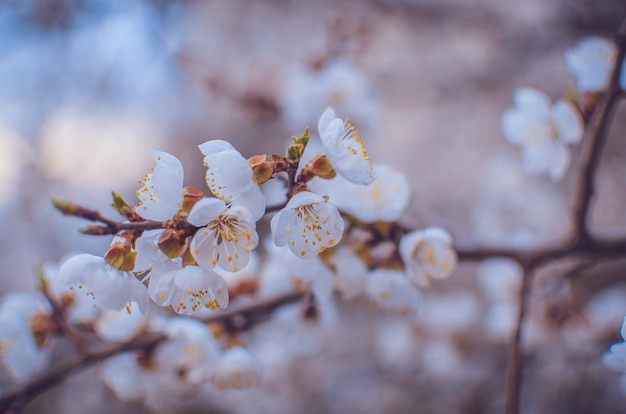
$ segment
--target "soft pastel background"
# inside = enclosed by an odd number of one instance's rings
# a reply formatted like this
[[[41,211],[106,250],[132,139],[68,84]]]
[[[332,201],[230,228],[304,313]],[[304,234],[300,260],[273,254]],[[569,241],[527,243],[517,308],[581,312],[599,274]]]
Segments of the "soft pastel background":
[[[413,187],[412,203],[402,222],[414,227],[440,225],[450,230],[459,244],[535,246],[560,240],[567,234],[578,150],[574,149],[574,165],[561,183],[524,175],[518,153],[502,139],[499,117],[510,104],[515,87],[526,85],[540,88],[556,99],[574,92],[574,81],[567,73],[562,54],[587,35],[612,35],[626,14],[624,1],[372,0],[177,1],[171,0],[5,0],[0,3],[0,218],[4,232],[0,240],[0,292],[34,289],[38,266],[75,250],[101,254],[110,240],[78,235],[80,221],[62,217],[50,207],[50,196],[69,198],[112,215],[107,206],[112,189],[133,200],[138,181],[151,166],[150,149],[170,151],[186,164],[186,184],[202,188],[204,173],[197,145],[210,139],[229,139],[244,155],[282,152],[291,135],[299,135],[305,126],[314,128],[323,109],[331,104],[341,117],[349,116],[360,129],[373,161],[392,164],[407,175]],[[340,302],[339,327],[302,332],[284,321],[256,328],[249,339],[267,371],[261,389],[242,393],[208,391],[167,409],[194,412],[212,407],[225,412],[493,413],[502,411],[506,347],[516,303],[515,289],[520,277],[509,263],[497,262],[478,267],[462,265],[455,275],[425,293],[424,310],[415,320]],[[523,393],[524,413],[617,413],[626,411],[626,401],[619,392],[619,376],[599,364],[600,353],[619,338],[619,327],[626,310],[626,267],[624,262],[590,267],[570,278],[561,267],[552,267],[537,278],[526,345],[529,351]],[[623,104],[617,111],[598,175],[598,202],[593,205],[593,230],[608,237],[626,234],[626,109]],[[97,382],[96,367],[72,379],[31,407],[33,412],[102,412],[141,409],[119,403]],[[295,341],[292,353],[277,352]],[[301,341],[312,345],[303,351]]]

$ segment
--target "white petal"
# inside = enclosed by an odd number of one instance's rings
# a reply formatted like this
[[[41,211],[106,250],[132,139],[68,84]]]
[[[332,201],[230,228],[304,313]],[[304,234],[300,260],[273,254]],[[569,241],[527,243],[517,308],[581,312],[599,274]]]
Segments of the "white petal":
[[[318,122],[318,132],[320,136],[324,135],[324,134],[328,127],[334,119],[336,119],[335,111],[330,107],[328,107],[322,114]]]
[[[551,99],[543,92],[537,89],[528,87],[521,87],[516,90],[513,100],[516,107],[532,118],[538,120],[544,120],[548,118],[552,104],[551,103]]]
[[[584,126],[582,118],[577,108],[569,102],[564,100],[558,100],[552,108],[552,120],[557,130],[560,139],[564,142],[571,144],[579,143],[582,138]]]
[[[196,203],[190,212],[187,221],[191,224],[198,227],[205,226],[210,222],[216,220],[220,214],[226,209],[226,205],[222,200],[215,198],[208,197],[200,200]]]

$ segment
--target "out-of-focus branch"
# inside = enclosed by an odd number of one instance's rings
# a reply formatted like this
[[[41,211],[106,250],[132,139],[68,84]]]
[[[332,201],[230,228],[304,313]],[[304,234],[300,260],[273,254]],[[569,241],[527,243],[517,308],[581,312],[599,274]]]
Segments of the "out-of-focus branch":
[[[621,25],[616,38],[617,50],[615,58],[615,66],[612,71],[608,87],[596,107],[591,118],[586,135],[583,140],[583,146],[579,183],[573,211],[574,228],[575,236],[584,239],[590,237],[588,225],[589,210],[594,191],[594,179],[600,154],[606,140],[606,132],[609,122],[609,118],[613,111],[615,103],[622,93],[619,83],[620,73],[626,50],[626,20]]]
[[[6,389],[0,396],[0,413],[13,413],[21,411],[31,400],[59,384],[65,378],[80,369],[84,368],[118,354],[131,351],[152,348],[167,339],[163,334],[150,333],[141,336],[127,343],[94,347],[92,349],[88,349],[57,365],[52,367],[30,380]],[[204,320],[208,323],[222,322],[231,324],[238,319],[245,321],[246,326],[262,319],[271,313],[278,306],[296,301],[304,296],[300,292],[292,292],[266,298],[250,303],[215,313]]]
[[[584,138],[576,193],[572,214],[573,228],[569,238],[557,245],[534,249],[522,249],[491,247],[469,248],[456,248],[459,259],[463,261],[478,261],[494,257],[505,257],[517,261],[525,270],[520,295],[519,309],[516,327],[511,342],[506,387],[505,413],[510,414],[518,414],[520,410],[520,395],[522,379],[523,353],[521,347],[521,333],[527,310],[532,277],[536,269],[546,263],[571,257],[600,259],[612,259],[626,257],[626,238],[611,240],[599,240],[589,233],[589,210],[594,191],[594,182],[601,151],[605,143],[610,116],[618,99],[622,94],[619,82],[620,72],[626,49],[626,19],[618,31],[616,42],[618,50],[608,86],[594,110]]]
[[[78,354],[70,359],[59,364],[49,369],[38,376],[30,380],[7,389],[0,396],[0,412],[17,412],[24,408],[28,402],[37,396],[59,384],[65,378],[79,369],[87,367],[95,363],[106,359],[114,355],[125,352],[153,347],[165,339],[164,335],[158,334],[150,334],[138,338],[130,342],[122,344],[108,346],[90,350]]]

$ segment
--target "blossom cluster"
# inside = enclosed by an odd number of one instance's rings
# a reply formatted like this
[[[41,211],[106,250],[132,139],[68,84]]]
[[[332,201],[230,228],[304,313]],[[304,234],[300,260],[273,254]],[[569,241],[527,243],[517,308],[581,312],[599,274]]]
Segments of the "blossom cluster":
[[[205,181],[210,194],[186,185],[183,163],[172,154],[154,150],[154,167],[140,180],[135,207],[114,192],[112,207],[125,218],[111,232],[111,224],[86,226],[82,231],[88,234],[114,234],[109,248],[103,257],[80,253],[47,268],[42,277],[43,295],[8,295],[0,308],[0,342],[3,364],[17,381],[25,380],[48,365],[55,336],[77,336],[76,327],[91,329],[103,342],[124,343],[147,333],[159,333],[168,339],[148,353],[121,353],[105,363],[104,380],[120,399],[155,404],[162,396],[158,390],[166,385],[177,395],[182,395],[209,381],[218,387],[246,388],[260,381],[260,364],[235,333],[211,330],[202,320],[212,312],[226,308],[233,297],[245,291],[262,297],[298,291],[309,301],[309,314],[329,313],[337,293],[345,299],[391,311],[414,314],[420,309],[421,289],[430,286],[432,280],[446,278],[455,270],[457,259],[451,235],[443,228],[433,227],[409,231],[398,223],[410,201],[410,183],[404,175],[387,165],[372,163],[359,131],[349,119],[340,119],[330,107],[319,117],[317,138],[306,130],[289,145],[284,155],[257,155],[246,158],[226,140],[212,140],[199,145],[206,170]],[[54,205],[64,213],[93,220],[93,214],[74,203],[56,200]],[[270,216],[270,232],[261,243],[256,222]],[[177,314],[196,317],[181,319]],[[261,244],[265,253],[256,252]]]
[[[569,146],[577,144],[582,140],[584,129],[584,113],[590,108],[586,108],[587,101],[594,102],[593,96],[603,92],[609,85],[610,77],[616,64],[617,46],[609,40],[601,37],[590,37],[582,41],[573,49],[565,53],[565,63],[571,75],[575,78],[578,95],[576,99],[560,99],[554,103],[547,94],[535,88],[521,87],[515,93],[513,99],[514,106],[505,111],[501,119],[502,131],[507,141],[513,145],[521,148],[524,170],[530,174],[547,174],[553,182],[562,179],[570,163],[571,157]],[[619,81],[620,89],[626,89],[626,70],[621,70]],[[626,66],[626,60],[621,66]]]

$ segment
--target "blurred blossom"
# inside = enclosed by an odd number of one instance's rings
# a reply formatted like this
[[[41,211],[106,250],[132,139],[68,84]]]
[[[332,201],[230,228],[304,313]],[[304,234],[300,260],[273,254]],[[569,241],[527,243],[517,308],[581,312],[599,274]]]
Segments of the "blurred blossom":
[[[360,123],[372,122],[379,110],[379,103],[372,85],[362,71],[347,59],[336,59],[328,62],[318,71],[307,66],[291,71],[283,89],[282,100],[283,111],[285,119],[290,126],[299,129],[306,125],[315,126],[317,122],[314,114],[321,113],[326,107],[331,106],[341,113],[349,114]]]
[[[580,93],[593,92],[600,92],[607,88],[617,55],[617,47],[613,42],[605,38],[597,36],[593,36],[580,41],[573,49],[566,52],[564,56],[567,67],[570,73],[575,77],[577,88]],[[622,67],[619,80],[621,88],[626,90],[626,71],[624,71],[626,60],[622,61]]]
[[[503,133],[508,142],[522,149],[524,171],[530,174],[546,174],[554,181],[559,181],[564,175],[569,165],[571,156],[568,145],[578,144],[582,139],[584,128],[583,120],[579,111],[572,103],[562,99],[553,104],[548,96],[540,90],[527,87],[521,87],[516,90],[513,100],[515,104],[502,115],[501,124]]]

